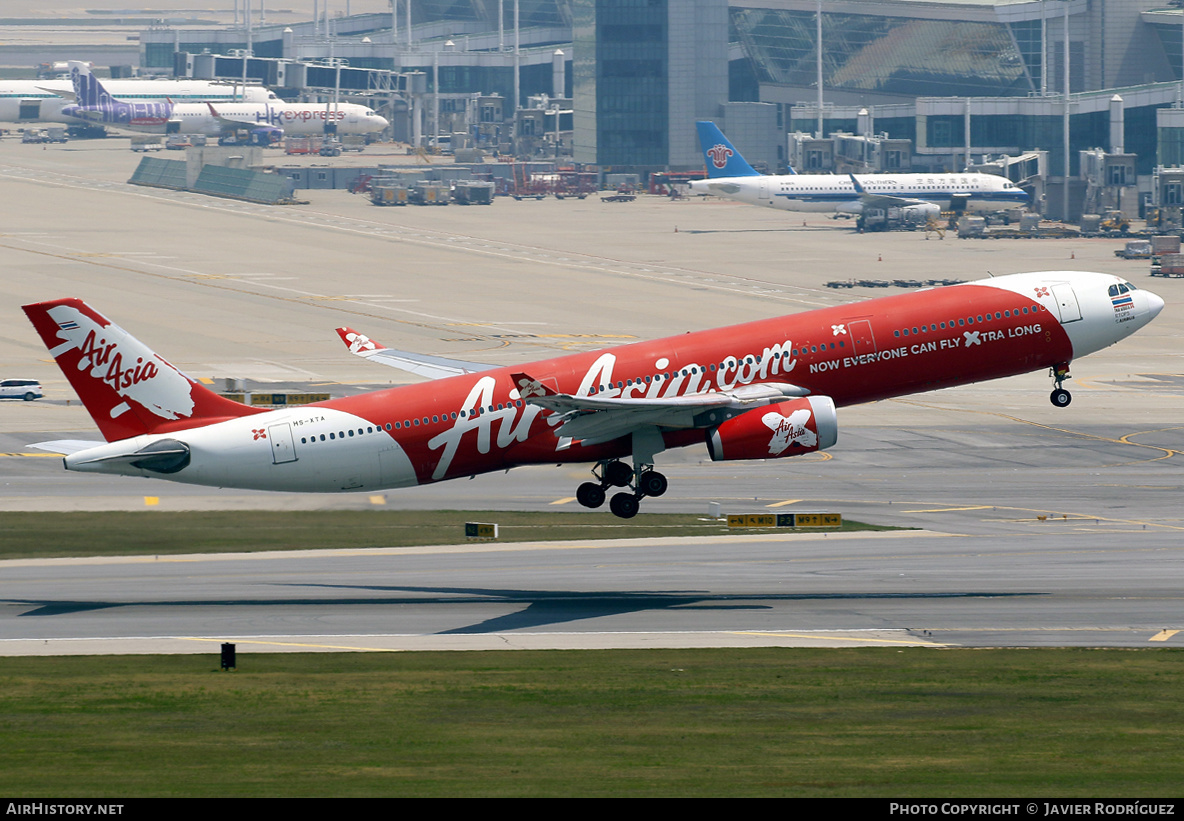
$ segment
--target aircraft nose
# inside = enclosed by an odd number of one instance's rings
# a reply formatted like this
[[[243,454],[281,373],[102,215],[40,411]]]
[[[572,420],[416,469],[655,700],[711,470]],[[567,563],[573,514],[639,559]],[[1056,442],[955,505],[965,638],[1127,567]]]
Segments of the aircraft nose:
[[[1164,300],[1157,295],[1149,291],[1143,291],[1147,301],[1149,320],[1155,319],[1162,310],[1165,304]]]

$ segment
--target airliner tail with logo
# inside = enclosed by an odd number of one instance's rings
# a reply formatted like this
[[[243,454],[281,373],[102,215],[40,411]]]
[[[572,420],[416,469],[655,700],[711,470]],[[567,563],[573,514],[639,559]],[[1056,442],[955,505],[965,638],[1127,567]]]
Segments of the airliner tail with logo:
[[[869,209],[899,209],[903,215],[921,219],[936,218],[942,211],[971,212],[1003,210],[1023,206],[1030,200],[1028,194],[1004,177],[980,173],[942,174],[916,174],[912,173],[861,175],[811,174],[763,175],[754,170],[713,123],[700,120],[697,127],[708,174],[707,179],[691,181],[691,191],[783,210],[808,212],[845,213],[859,216]]]
[[[523,364],[499,366],[391,350],[351,328],[337,330],[351,353],[415,373],[429,381],[302,406],[265,411],[233,402],[205,388],[78,298],[24,305],[24,311],[107,441],[49,441],[36,446],[63,454],[68,470],[148,477],[218,487],[311,492],[374,491],[436,482],[533,464],[588,463],[592,476],[575,491],[580,504],[599,508],[614,488],[609,508],[619,517],[633,517],[645,498],[664,495],[669,482],[656,468],[663,451],[701,446],[714,461],[788,458],[836,446],[839,407],[1041,370],[1051,372],[1053,405],[1067,406],[1072,398],[1064,386],[1073,360],[1115,344],[1156,318],[1164,300],[1114,275],[1076,271],[1017,274],[833,307]]]

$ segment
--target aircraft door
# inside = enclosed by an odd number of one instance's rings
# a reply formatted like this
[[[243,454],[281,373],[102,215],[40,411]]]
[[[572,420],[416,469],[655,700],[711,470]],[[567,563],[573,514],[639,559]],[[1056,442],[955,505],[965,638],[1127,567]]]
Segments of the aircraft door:
[[[22,99],[19,101],[18,114],[18,121],[38,121],[41,117],[41,99]]]
[[[269,426],[268,433],[274,464],[279,464],[297,461],[294,446],[294,439],[290,423],[283,423]]]
[[[1052,292],[1057,304],[1060,320],[1062,324],[1083,319],[1076,295],[1071,285],[1065,283],[1052,286]]]
[[[855,319],[846,321],[846,330],[850,337],[855,355],[875,354],[877,350],[873,332],[869,319]]]
[[[758,196],[761,201],[769,200],[769,194],[768,177],[762,175],[758,183]]]

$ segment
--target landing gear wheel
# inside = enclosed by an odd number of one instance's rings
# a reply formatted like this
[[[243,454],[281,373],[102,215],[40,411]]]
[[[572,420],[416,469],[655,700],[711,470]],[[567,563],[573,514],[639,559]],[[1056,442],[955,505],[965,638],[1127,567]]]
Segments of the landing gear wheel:
[[[1070,392],[1064,389],[1059,388],[1050,393],[1050,399],[1052,404],[1057,407],[1067,407],[1070,403],[1072,398]]]
[[[637,496],[627,492],[623,492],[615,494],[610,501],[610,508],[612,513],[619,518],[628,519],[632,518],[637,515],[639,508],[639,500]]]
[[[576,499],[583,506],[589,508],[599,508],[605,502],[606,496],[605,489],[598,484],[591,482],[585,482],[578,487]]]
[[[633,478],[633,469],[628,465],[619,461],[612,461],[605,464],[603,476],[606,483],[613,486],[620,487],[625,487],[629,485]]]
[[[651,470],[642,474],[639,481],[639,489],[647,496],[658,497],[664,494],[668,487],[668,482],[666,478],[663,474]]]

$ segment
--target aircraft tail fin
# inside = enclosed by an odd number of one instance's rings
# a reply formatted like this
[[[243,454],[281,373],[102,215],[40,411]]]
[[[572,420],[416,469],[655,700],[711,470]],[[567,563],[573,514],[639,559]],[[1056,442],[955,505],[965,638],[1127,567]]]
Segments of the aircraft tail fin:
[[[112,102],[116,99],[108,92],[91,72],[88,65],[81,61],[68,61],[69,69],[75,97],[75,104],[82,107],[93,107]]]
[[[128,333],[79,299],[69,298],[23,306],[24,311],[107,441],[116,441],[139,435],[191,428],[231,418],[255,414],[258,410],[219,396],[188,377]]]
[[[760,175],[732,145],[716,125],[709,121],[698,121],[696,124],[709,178],[755,176]]]

